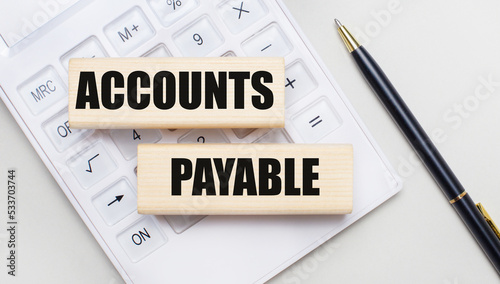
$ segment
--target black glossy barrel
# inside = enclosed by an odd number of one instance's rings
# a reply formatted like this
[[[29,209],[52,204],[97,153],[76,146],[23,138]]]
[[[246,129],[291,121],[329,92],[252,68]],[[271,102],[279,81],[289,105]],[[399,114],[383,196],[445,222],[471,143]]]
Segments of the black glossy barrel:
[[[447,198],[451,200],[462,194],[465,190],[414,116],[382,70],[366,50],[361,46],[351,53],[363,74],[366,79],[409,142],[412,146]],[[486,222],[468,194],[461,199],[455,202],[453,206],[490,260],[500,275],[500,241]]]

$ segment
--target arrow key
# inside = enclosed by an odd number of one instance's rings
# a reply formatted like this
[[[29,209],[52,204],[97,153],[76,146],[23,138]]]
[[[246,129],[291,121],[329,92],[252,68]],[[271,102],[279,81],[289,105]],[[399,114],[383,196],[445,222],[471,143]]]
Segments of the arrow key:
[[[92,200],[92,202],[99,213],[107,225],[111,226],[116,224],[127,216],[136,211],[137,207],[137,198],[129,182],[125,179],[120,179],[120,180],[96,195]]]

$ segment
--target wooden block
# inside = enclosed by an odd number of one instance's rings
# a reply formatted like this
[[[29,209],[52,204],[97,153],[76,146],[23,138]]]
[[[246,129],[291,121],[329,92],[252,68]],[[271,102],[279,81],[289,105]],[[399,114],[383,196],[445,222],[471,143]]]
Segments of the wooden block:
[[[138,213],[143,214],[168,215],[226,215],[343,214],[351,213],[353,197],[353,156],[352,145],[317,144],[141,144],[138,147]]]
[[[162,129],[181,128],[275,128],[284,127],[284,58],[223,57],[209,58],[171,58],[76,58],[69,61],[69,123],[72,128],[94,128],[98,129],[121,128],[129,129],[138,128],[158,128]]]

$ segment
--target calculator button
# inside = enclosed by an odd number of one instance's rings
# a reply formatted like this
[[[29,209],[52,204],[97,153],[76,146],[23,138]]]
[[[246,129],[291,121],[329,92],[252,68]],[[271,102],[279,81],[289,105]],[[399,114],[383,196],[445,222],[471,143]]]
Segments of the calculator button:
[[[153,252],[167,242],[167,239],[161,231],[152,217],[144,217],[119,234],[116,238],[132,262],[137,262]]]
[[[172,56],[165,46],[166,45],[161,44],[159,45],[158,45],[143,55],[145,57],[170,57]]]
[[[235,34],[240,32],[247,28],[256,22],[267,14],[267,9],[264,5],[260,0],[249,0],[245,1],[237,0],[233,0],[225,2],[218,7],[219,12],[221,15],[223,20],[227,26],[230,31]]]
[[[289,53],[290,53],[293,47],[282,31],[277,24],[272,24],[257,34],[242,43],[242,48],[246,55],[256,57],[268,56],[271,57],[283,57]]]
[[[224,57],[236,57],[236,55],[233,51],[229,51],[225,53],[221,56]]]
[[[62,56],[60,60],[64,68],[68,69],[69,63],[70,58],[93,58],[106,57],[108,56],[98,39],[93,36],[84,41]]]
[[[175,35],[174,36],[174,42],[184,56],[201,57],[205,56],[221,45],[224,41],[223,37],[210,21],[206,15],[196,22],[192,24],[186,29]]]
[[[221,130],[217,129],[196,129],[192,130],[179,138],[177,143],[230,143],[226,136]]]
[[[285,103],[288,108],[290,106],[314,90],[317,86],[316,82],[311,75],[311,74],[301,61],[296,61],[286,68],[285,73]]]
[[[58,152],[62,152],[68,148],[72,145],[78,142],[84,138],[92,134],[95,130],[87,129],[76,129],[70,128],[68,120],[68,113],[69,112],[65,111],[58,114],[43,124],[43,128]]]
[[[236,136],[240,139],[242,139],[249,135],[251,133],[257,129],[254,128],[240,128],[236,129],[232,129],[232,130]]]
[[[106,177],[115,170],[117,169],[117,165],[113,160],[102,144],[98,143],[71,159],[68,163],[69,168],[84,188],[88,188]]]
[[[151,129],[134,129],[130,130],[118,129],[113,129],[110,133],[112,139],[124,157],[125,159],[129,160],[137,156],[137,147],[139,143],[154,143],[158,142],[161,138],[161,134],[159,130]]]
[[[117,223],[124,218],[137,210],[137,198],[133,191],[132,187],[130,185],[124,178],[103,191],[93,198],[92,202],[106,223],[111,226]]]
[[[335,112],[333,108],[325,98],[322,98],[306,108],[305,110],[299,113],[292,118],[293,124],[300,134],[306,143],[313,143],[320,140],[336,129],[341,126],[342,122]]]
[[[289,136],[283,129],[273,129],[262,136],[252,143],[293,143],[292,139]]]
[[[109,24],[104,27],[104,33],[115,49],[120,55],[126,55],[141,45],[154,36],[155,32],[153,28],[149,22],[141,9],[136,7],[131,9]]]
[[[172,24],[179,19],[194,9],[198,6],[198,1],[196,0],[147,0],[150,6],[160,21],[164,26],[168,26]]]
[[[36,115],[42,112],[49,107],[63,98],[67,97],[67,92],[65,86],[53,67],[48,66],[24,82],[18,87],[18,91],[28,107],[34,115]]]
[[[165,218],[172,228],[177,234],[179,234],[183,232],[207,216],[199,215],[168,215],[170,216],[165,216]]]

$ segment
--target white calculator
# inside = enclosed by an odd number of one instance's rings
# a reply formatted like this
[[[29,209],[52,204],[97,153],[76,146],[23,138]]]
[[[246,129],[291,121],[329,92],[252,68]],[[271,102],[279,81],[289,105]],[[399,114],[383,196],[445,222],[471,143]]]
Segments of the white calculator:
[[[9,23],[0,24],[0,96],[70,201],[125,281],[129,283],[260,283],[271,278],[376,207],[400,190],[401,182],[340,89],[282,2],[278,0],[160,0],[54,1],[49,6],[35,9],[32,17],[21,21],[12,16]],[[348,143],[354,146],[354,206],[352,214],[333,216],[147,216],[137,214],[136,182],[137,148],[138,143],[316,143]],[[77,57],[189,57],[218,56],[285,57],[286,123],[284,129],[138,129],[116,130],[73,129],[68,125],[67,72],[69,59]],[[1,4],[5,14],[15,14],[20,4],[8,1]]]

